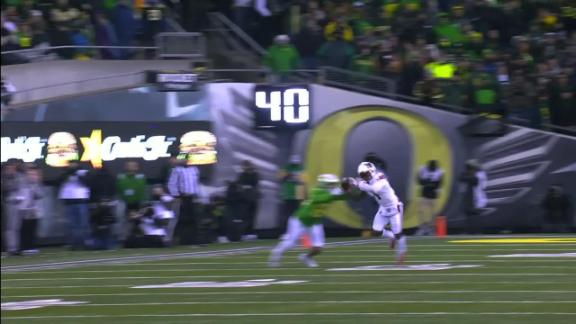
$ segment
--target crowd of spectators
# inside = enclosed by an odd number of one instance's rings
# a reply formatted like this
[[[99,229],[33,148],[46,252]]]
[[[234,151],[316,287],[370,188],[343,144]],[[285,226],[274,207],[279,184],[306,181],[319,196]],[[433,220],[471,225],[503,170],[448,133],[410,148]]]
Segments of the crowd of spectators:
[[[399,94],[416,97],[428,105],[440,104],[472,108],[475,112],[520,119],[533,126],[544,123],[572,127],[576,126],[576,2],[568,0],[440,0],[432,1],[410,0],[331,1],[292,1],[290,8],[284,11],[284,32],[290,37],[277,37],[263,63],[278,75],[294,68],[316,68],[320,66],[331,66],[395,79]]]
[[[226,187],[209,189],[201,185],[199,169],[193,165],[188,165],[185,160],[173,157],[166,165],[166,170],[161,179],[150,179],[140,171],[140,164],[136,161],[127,161],[123,172],[116,174],[105,164],[98,168],[93,168],[74,160],[70,161],[58,178],[44,179],[41,167],[13,159],[2,165],[2,197],[1,201],[2,213],[3,248],[11,255],[34,254],[38,252],[36,240],[39,224],[45,219],[49,219],[50,206],[59,201],[59,208],[65,217],[68,226],[67,237],[69,247],[74,250],[91,249],[113,249],[120,243],[125,247],[166,247],[174,244],[189,245],[200,245],[217,241],[223,243],[234,241],[258,239],[254,231],[254,221],[258,210],[259,190],[259,174],[253,164],[247,160],[243,162],[235,180],[228,183]],[[56,190],[47,190],[50,186]]]
[[[25,49],[40,49],[36,51],[30,51],[23,53],[2,55],[2,65],[25,63],[32,60],[45,59],[51,54],[68,59],[89,59],[95,57],[107,59],[129,59],[136,53],[123,49],[102,49],[98,51],[87,49],[72,48],[60,49],[54,52],[41,51],[50,46],[130,46],[151,44],[156,34],[163,31],[165,27],[165,6],[158,0],[2,0],[1,32],[2,40],[2,52]]]

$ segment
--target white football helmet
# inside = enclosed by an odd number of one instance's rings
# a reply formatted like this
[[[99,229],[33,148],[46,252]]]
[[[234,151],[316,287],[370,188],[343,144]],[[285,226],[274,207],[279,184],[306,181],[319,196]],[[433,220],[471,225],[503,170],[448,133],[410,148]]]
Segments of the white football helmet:
[[[358,167],[357,172],[359,177],[367,181],[368,181],[374,178],[376,173],[376,168],[374,164],[370,162],[361,162]]]
[[[322,174],[317,177],[318,184],[326,186],[337,184],[341,181],[340,180],[339,177],[333,174]]]

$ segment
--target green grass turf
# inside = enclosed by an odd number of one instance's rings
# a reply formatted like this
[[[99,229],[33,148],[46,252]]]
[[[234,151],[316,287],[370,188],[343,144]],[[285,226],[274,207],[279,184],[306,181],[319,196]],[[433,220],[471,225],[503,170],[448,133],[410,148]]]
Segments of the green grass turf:
[[[498,244],[461,244],[433,238],[409,238],[409,265],[448,263],[460,265],[478,265],[482,267],[429,271],[325,271],[331,268],[347,268],[361,266],[394,264],[394,255],[381,240],[346,246],[329,246],[317,259],[321,266],[317,269],[307,269],[296,259],[301,250],[289,251],[281,268],[267,268],[268,249],[276,242],[268,241],[215,245],[201,248],[179,247],[161,250],[142,249],[99,252],[70,252],[55,248],[43,250],[38,256],[2,258],[2,303],[45,299],[87,302],[80,305],[52,306],[38,309],[2,311],[2,323],[43,323],[318,323],[576,323],[576,258],[489,258],[490,254],[559,253],[576,252],[576,243]],[[134,289],[133,286],[198,281],[228,282],[255,279],[298,280],[304,283],[244,288],[182,288]],[[67,262],[92,259],[89,264],[69,265],[55,269],[29,269],[23,271],[13,267]],[[207,256],[182,253],[234,250],[243,248],[260,248],[245,254]],[[132,260],[128,262],[117,258],[162,255],[160,260]],[[114,258],[116,263],[100,263]]]

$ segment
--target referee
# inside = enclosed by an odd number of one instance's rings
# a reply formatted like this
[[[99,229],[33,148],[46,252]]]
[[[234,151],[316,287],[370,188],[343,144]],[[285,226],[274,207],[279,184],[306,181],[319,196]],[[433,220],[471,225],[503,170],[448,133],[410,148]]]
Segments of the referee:
[[[200,195],[199,171],[197,167],[192,165],[187,165],[187,160],[178,160],[170,174],[167,186],[169,191],[172,196],[180,200],[180,207],[175,230],[175,235],[180,244],[184,244],[193,245],[198,244],[198,215],[196,212],[195,200]]]

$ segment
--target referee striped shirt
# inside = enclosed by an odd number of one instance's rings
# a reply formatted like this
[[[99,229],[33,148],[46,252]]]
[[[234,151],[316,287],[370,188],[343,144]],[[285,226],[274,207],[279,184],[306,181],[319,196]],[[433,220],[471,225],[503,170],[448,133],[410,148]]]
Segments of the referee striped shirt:
[[[175,197],[189,195],[199,195],[200,191],[199,175],[199,171],[197,167],[193,166],[189,166],[185,167],[181,166],[176,166],[178,167],[173,168],[170,175],[167,186],[169,191],[171,195]]]

